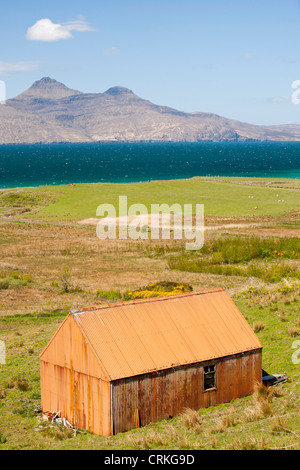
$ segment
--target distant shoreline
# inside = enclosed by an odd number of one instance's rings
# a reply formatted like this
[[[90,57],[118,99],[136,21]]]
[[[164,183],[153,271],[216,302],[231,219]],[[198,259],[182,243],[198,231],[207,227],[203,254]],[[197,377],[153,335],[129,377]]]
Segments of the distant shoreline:
[[[109,182],[98,181],[90,182],[84,182],[53,184],[49,184],[29,186],[20,186],[2,187],[0,182],[0,190],[18,190],[50,188],[74,186],[107,185],[127,185],[155,183],[166,183],[201,180],[201,181],[214,182],[242,185],[257,186],[271,186],[273,181],[275,183],[288,183],[289,181],[293,183],[299,179],[299,192],[300,190],[300,179],[296,177],[295,178],[283,177],[257,177],[253,176],[249,177],[239,176],[194,176],[189,178],[177,178],[163,179],[144,181]],[[293,185],[293,190],[298,189]],[[261,185],[257,183],[262,183]]]
[[[207,143],[216,144],[245,144],[249,143],[266,144],[300,144],[300,139],[296,140],[270,140],[248,139],[240,140],[242,139],[232,140],[214,140],[205,139],[201,140],[190,141],[184,140],[131,140],[111,140],[89,141],[77,141],[79,142],[71,141],[56,141],[26,142],[16,142],[4,143],[0,142],[0,148],[6,146],[16,146],[20,145],[25,146],[29,146],[68,145],[77,145],[120,144],[209,144]]]
[[[193,176],[188,178],[155,179],[151,180],[113,182],[107,181],[73,182],[60,183],[50,184],[40,184],[24,186],[2,186],[0,182],[0,190],[26,189],[43,188],[51,188],[65,186],[72,186],[95,185],[129,185],[136,184],[159,183],[175,182],[196,180],[198,179],[204,181],[230,183],[243,184],[243,183],[236,180],[253,180],[258,183],[260,180],[263,184],[264,181],[270,181],[269,185],[273,181],[277,182],[282,181],[282,182],[295,181],[299,180],[300,181],[299,177],[259,177],[251,176],[247,177],[241,176]],[[250,182],[248,183],[244,182],[244,186],[248,184],[251,186]],[[300,189],[300,182],[299,184],[299,191]]]

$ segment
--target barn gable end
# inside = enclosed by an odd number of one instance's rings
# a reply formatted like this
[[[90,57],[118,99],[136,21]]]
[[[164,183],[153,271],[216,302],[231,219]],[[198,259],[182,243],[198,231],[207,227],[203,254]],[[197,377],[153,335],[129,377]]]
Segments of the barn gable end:
[[[107,374],[92,347],[87,340],[82,330],[77,324],[74,318],[70,313],[66,318],[49,343],[40,355],[42,412],[52,411],[57,412],[77,427],[86,429],[100,435],[111,435],[110,399],[110,383],[107,378]]]
[[[78,372],[87,374],[105,380],[109,380],[109,376],[102,365],[98,357],[95,353],[92,346],[84,335],[84,331],[77,324],[72,314],[69,314],[40,355],[40,359],[41,361],[57,365]]]

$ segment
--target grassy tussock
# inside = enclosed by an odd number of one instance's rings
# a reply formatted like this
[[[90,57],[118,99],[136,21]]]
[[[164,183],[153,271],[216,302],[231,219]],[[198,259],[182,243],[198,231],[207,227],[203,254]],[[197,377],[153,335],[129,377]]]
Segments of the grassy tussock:
[[[122,299],[122,295],[120,291],[121,290],[110,289],[108,290],[97,290],[96,295],[96,297],[106,300],[117,300]]]
[[[245,237],[238,236],[233,238],[225,238],[216,240],[209,244],[205,244],[201,250],[203,254],[211,254],[212,263],[217,264],[217,263],[232,264],[245,263],[256,259],[262,260],[285,259],[299,259],[300,255],[300,240],[297,238],[289,238],[285,237],[279,238],[262,238],[257,236]]]
[[[27,378],[19,375],[20,376],[15,376],[9,379],[9,380],[6,384],[6,388],[9,389],[15,388],[21,391],[27,391],[31,389],[31,387],[30,383]]]
[[[235,449],[238,450],[247,450],[245,451],[254,450],[266,450],[269,448],[266,444],[265,438],[263,436],[258,439],[253,437],[248,437],[244,439],[238,439],[235,444]]]
[[[197,411],[190,408],[187,408],[182,411],[181,416],[181,420],[183,425],[190,430],[193,430],[197,432],[201,431],[201,427],[202,419],[200,415]]]
[[[294,326],[290,326],[288,329],[288,332],[289,336],[294,337],[299,335],[300,334],[300,330],[299,328]]]
[[[0,290],[13,289],[18,289],[29,285],[33,282],[31,276],[27,275],[20,275],[18,272],[14,272],[9,275],[5,277],[0,278]]]
[[[238,421],[236,417],[230,415],[226,415],[217,419],[216,422],[215,426],[212,432],[216,433],[220,433],[224,432],[229,428],[237,425],[238,423]]]
[[[212,262],[208,259],[189,259],[187,255],[182,255],[169,260],[168,263],[169,268],[173,270],[200,273],[228,276],[236,276],[249,278],[254,277],[262,280],[266,282],[274,283],[279,282],[284,278],[300,279],[300,273],[296,266],[287,262],[283,263],[276,262],[272,264],[265,264],[261,265],[254,263],[239,267],[235,266],[210,263]]]
[[[259,321],[253,323],[253,331],[256,333],[263,330],[265,328],[265,324],[263,322]]]
[[[245,422],[250,422],[259,420],[264,418],[273,416],[274,412],[271,406],[272,401],[276,397],[280,397],[284,394],[278,388],[274,387],[267,387],[262,384],[258,384],[255,388],[252,399],[253,405],[247,408],[244,412],[244,418]]]
[[[240,237],[217,239],[209,244],[205,244],[199,253],[180,253],[169,257],[168,261],[168,265],[170,269],[174,270],[230,276],[255,277],[271,283],[279,282],[283,278],[287,278],[300,279],[300,272],[296,264],[290,262],[299,259],[300,253],[300,239],[295,237],[291,238],[267,238],[238,236]]]

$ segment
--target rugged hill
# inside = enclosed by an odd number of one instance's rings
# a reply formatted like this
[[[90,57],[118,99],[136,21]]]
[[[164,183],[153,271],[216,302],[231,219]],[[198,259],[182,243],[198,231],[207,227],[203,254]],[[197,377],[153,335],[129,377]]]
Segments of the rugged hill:
[[[209,140],[214,141],[237,140],[266,140],[283,141],[300,140],[300,125],[259,126],[232,120],[210,113],[185,113],[168,107],[156,105],[135,95],[131,90],[118,86],[109,89],[103,93],[89,94],[71,89],[51,78],[45,77],[35,83],[28,89],[13,99],[7,100],[6,104],[0,106],[0,143],[73,142],[117,141],[194,141]]]

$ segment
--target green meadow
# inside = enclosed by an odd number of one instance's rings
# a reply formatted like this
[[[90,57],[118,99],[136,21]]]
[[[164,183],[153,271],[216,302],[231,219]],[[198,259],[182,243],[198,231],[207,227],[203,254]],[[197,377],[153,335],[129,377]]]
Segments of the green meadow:
[[[21,206],[31,210],[36,207],[36,215],[47,218],[68,219],[82,219],[95,217],[97,208],[101,204],[105,203],[112,204],[116,209],[118,214],[119,196],[127,196],[128,206],[136,203],[145,204],[150,213],[151,204],[194,204],[204,204],[205,215],[224,217],[244,217],[279,216],[300,209],[300,185],[298,180],[291,180],[230,178],[194,178],[187,180],[155,181],[138,183],[118,184],[103,183],[87,184],[65,185],[49,187],[27,188],[4,190],[0,191],[0,206],[16,207]]]

